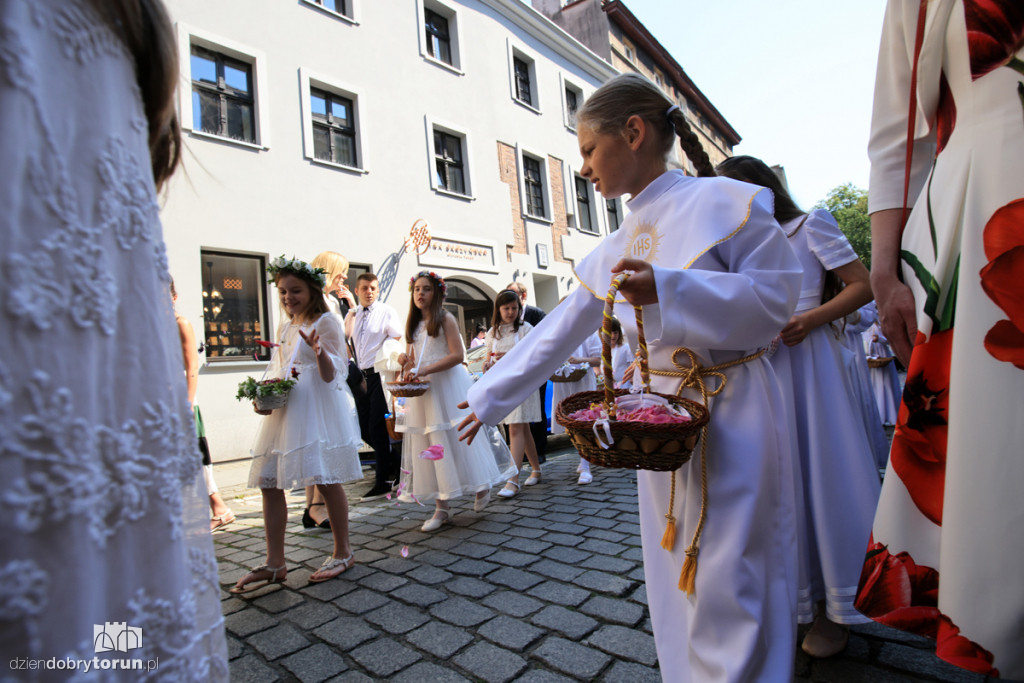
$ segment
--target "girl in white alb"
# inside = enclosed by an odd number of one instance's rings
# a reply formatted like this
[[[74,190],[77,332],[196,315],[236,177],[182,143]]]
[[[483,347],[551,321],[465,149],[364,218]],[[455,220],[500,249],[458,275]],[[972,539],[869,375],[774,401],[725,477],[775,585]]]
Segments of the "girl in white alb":
[[[461,425],[468,440],[483,423],[494,424],[540,385],[602,321],[605,295],[613,272],[634,271],[619,291],[622,298],[615,311],[630,337],[636,334],[633,305],[642,305],[654,390],[701,400],[700,392],[670,375],[691,363],[682,346],[707,370],[726,363],[724,387],[711,399],[706,458],[695,452],[692,460],[675,472],[637,472],[645,581],[661,675],[669,683],[745,681],[788,681],[792,678],[795,640],[796,546],[792,463],[788,426],[774,372],[759,352],[789,320],[799,295],[800,265],[773,217],[769,192],[727,179],[694,178],[666,167],[675,134],[703,176],[714,176],[713,168],[682,114],[657,87],[636,73],[618,75],[598,89],[579,111],[577,131],[583,162],[581,172],[605,198],[630,194],[629,213],[619,230],[606,237],[575,269],[580,283],[540,326],[469,390],[468,403],[475,413]],[[666,512],[676,520],[677,540],[665,550]],[[684,561],[692,569],[696,560],[696,574],[680,588]],[[705,523],[696,548],[693,543],[704,500]],[[712,392],[721,382],[710,375],[705,381]],[[702,463],[707,487],[702,496]]]
[[[469,445],[459,443],[456,426],[468,413],[455,407],[466,395],[473,380],[462,363],[465,353],[455,319],[441,307],[446,294],[446,284],[440,275],[423,270],[411,279],[410,286],[412,291],[410,311],[406,329],[408,351],[400,357],[406,382],[428,381],[429,389],[421,396],[406,398],[404,418],[395,429],[405,435],[402,441],[402,470],[399,485],[399,501],[420,503],[434,501],[436,513],[421,526],[423,531],[435,531],[451,519],[449,500],[469,494],[475,494],[474,509],[481,512],[489,501],[491,487],[518,473],[507,449],[496,429],[489,430],[486,438]]]

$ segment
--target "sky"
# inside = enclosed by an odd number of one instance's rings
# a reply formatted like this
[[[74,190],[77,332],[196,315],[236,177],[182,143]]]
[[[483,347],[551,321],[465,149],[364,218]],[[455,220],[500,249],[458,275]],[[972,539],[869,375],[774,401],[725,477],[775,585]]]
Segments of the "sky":
[[[885,0],[856,0],[848,3],[835,0],[622,0],[629,9],[668,50],[692,80],[743,139],[733,152],[750,155],[785,168],[792,196],[805,210],[826,196],[830,189],[848,182],[867,190],[869,166],[866,153],[877,54]]]

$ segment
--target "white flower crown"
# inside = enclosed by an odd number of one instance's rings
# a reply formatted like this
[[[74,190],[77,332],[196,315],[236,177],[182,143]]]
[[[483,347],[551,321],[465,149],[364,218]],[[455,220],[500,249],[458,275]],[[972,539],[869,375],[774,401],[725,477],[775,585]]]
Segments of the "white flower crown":
[[[282,255],[270,261],[267,267],[269,277],[268,281],[272,283],[276,281],[278,274],[282,272],[288,272],[313,282],[317,284],[322,290],[326,285],[326,277],[327,273],[326,269],[318,267],[314,268],[309,264],[297,258],[287,259]]]

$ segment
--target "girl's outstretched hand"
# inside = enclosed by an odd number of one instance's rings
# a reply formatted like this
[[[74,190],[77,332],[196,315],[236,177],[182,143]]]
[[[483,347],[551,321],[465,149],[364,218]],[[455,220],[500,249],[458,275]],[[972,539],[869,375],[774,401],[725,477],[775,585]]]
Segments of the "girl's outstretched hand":
[[[459,437],[459,441],[466,441],[467,445],[472,444],[477,433],[482,426],[482,422],[476,417],[475,413],[471,413],[457,426],[460,433]],[[456,406],[460,409],[469,409],[468,401],[463,401]]]
[[[658,303],[658,298],[652,264],[639,259],[621,259],[612,269],[612,273],[618,273],[628,270],[633,271],[632,275],[625,281],[619,289],[619,293],[630,303],[634,305],[646,305]]]
[[[315,329],[311,330],[308,335],[300,329],[299,333],[302,338],[313,351],[315,355],[319,356],[320,353],[319,336]]]

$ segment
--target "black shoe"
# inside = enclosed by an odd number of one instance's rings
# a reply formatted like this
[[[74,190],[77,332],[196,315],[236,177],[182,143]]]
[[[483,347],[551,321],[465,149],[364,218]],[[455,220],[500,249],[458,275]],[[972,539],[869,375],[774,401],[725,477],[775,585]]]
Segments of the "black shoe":
[[[391,492],[391,487],[385,483],[383,484],[376,484],[365,494],[361,498],[361,502],[366,502],[376,500],[384,497]]]
[[[312,528],[316,526],[316,523],[313,519],[310,514],[309,507],[304,509],[302,520],[303,528]]]
[[[321,522],[317,524],[310,514],[311,526],[316,526],[322,529],[329,530],[331,529],[331,526],[329,518],[326,518]],[[325,506],[325,503],[314,503],[309,507],[318,506]],[[305,519],[304,522],[305,525]]]

